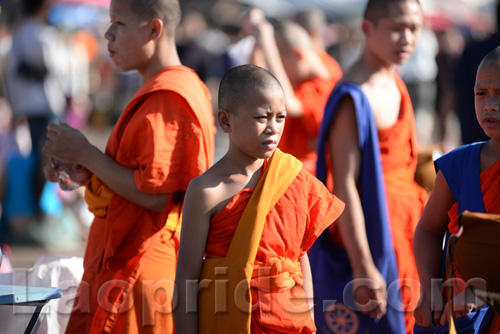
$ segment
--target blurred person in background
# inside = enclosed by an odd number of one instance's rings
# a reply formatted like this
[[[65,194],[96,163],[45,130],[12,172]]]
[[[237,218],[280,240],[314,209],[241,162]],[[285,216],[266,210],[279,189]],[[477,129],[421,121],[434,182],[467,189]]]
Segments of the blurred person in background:
[[[251,62],[267,69],[277,77],[285,92],[285,100],[287,111],[287,122],[279,146],[281,150],[294,156],[304,164],[304,168],[315,175],[317,139],[325,105],[330,93],[342,75],[342,71],[336,60],[323,51],[317,48],[304,28],[290,20],[284,20],[271,24],[259,9],[253,9],[245,23],[245,32],[254,37],[256,42],[252,55]]]
[[[407,87],[413,107],[415,118],[417,133],[417,141],[421,147],[426,148],[432,145],[432,132],[434,124],[435,116],[436,80],[438,69],[436,59],[439,49],[437,38],[433,30],[424,24],[419,41],[413,54],[408,61],[400,67],[400,74]]]
[[[45,159],[40,152],[47,125],[51,122],[65,114],[67,106],[67,94],[64,85],[68,67],[68,59],[64,44],[58,30],[47,23],[47,16],[51,3],[47,0],[24,0],[22,4],[23,8],[23,16],[19,26],[13,34],[12,46],[7,60],[5,81],[8,100],[12,108],[14,121],[24,117],[28,122],[31,141],[31,155],[34,162],[32,168],[34,172],[22,176],[30,178],[29,183],[33,188],[34,198],[25,198],[24,200],[33,201],[33,217],[39,220],[43,218],[40,202],[45,181],[42,171]]]
[[[465,41],[457,26],[452,25],[445,27],[435,28],[439,46],[439,50],[436,56],[436,62],[438,66],[438,71],[436,79],[436,108],[437,117],[434,129],[435,135],[435,142],[441,145],[444,152],[448,152],[459,146],[461,141],[458,127],[458,117],[455,112],[457,107],[455,103],[457,96],[455,77],[457,72],[461,55],[463,51]],[[452,126],[454,121],[457,123],[456,127]]]
[[[326,51],[325,42],[325,31],[327,28],[327,21],[325,13],[321,9],[314,7],[299,10],[295,15],[293,19],[294,21],[305,29],[309,35],[314,46],[319,50]]]

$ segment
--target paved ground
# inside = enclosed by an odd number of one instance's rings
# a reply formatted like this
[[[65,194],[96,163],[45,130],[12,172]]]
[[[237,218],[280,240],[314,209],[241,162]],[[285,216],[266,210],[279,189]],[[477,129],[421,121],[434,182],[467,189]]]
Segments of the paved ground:
[[[40,245],[32,244],[34,245],[23,245],[19,244],[17,245],[12,245],[10,246],[12,253],[12,262],[13,268],[19,269],[32,267],[36,260],[42,256],[47,255],[55,255],[78,256],[83,256],[83,249],[66,249],[50,250]]]

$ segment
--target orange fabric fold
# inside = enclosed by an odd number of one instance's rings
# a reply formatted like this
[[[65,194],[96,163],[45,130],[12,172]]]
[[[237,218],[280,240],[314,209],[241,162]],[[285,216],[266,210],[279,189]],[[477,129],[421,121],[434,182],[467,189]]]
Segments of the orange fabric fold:
[[[254,264],[254,268],[250,285],[253,287],[265,292],[270,292],[283,289],[288,290],[296,285],[303,286],[303,278],[300,263],[299,261],[294,261],[289,258],[280,256],[271,258],[265,263],[258,261]]]
[[[114,192],[110,189],[100,180],[93,174],[86,187],[85,192],[84,198],[88,206],[88,210],[93,213],[97,217],[105,217]]]
[[[402,285],[409,284],[408,289],[402,289],[402,304],[406,306],[405,320],[408,333],[413,333],[414,318],[413,312],[419,299],[420,292],[418,284],[419,278],[413,252],[413,237],[415,229],[428,197],[427,191],[418,185],[414,180],[417,163],[418,151],[414,114],[410,98],[405,85],[399,76],[395,76],[401,96],[401,104],[399,118],[393,126],[378,131],[382,163],[384,174],[387,201],[393,241],[398,264],[399,275]]]
[[[309,79],[294,89],[295,94],[302,104],[303,108],[303,115],[300,117],[288,117],[286,123],[279,146],[285,152],[291,154],[304,163],[304,168],[314,175],[317,157],[316,153],[317,145],[317,140],[325,106],[328,98],[335,85],[342,76],[342,71],[335,59],[324,52],[318,51],[320,57],[330,73],[330,78],[328,79],[318,77]]]
[[[481,190],[483,197],[483,202],[486,212],[487,213],[496,214],[500,214],[500,162],[499,160],[480,173],[480,180]],[[458,207],[456,202],[449,211],[448,214],[450,221],[448,225],[448,229],[451,234],[454,234],[458,232]]]
[[[164,69],[144,83],[123,112],[110,135],[105,153],[118,163],[134,170],[134,180],[138,189],[147,193],[172,194],[173,199],[181,198],[191,179],[201,175],[213,162],[215,125],[209,91],[193,70],[183,66],[173,66]],[[111,333],[134,333],[142,328],[134,329],[128,325],[136,321],[135,316],[139,312],[149,319],[154,319],[155,307],[143,306],[144,309],[135,309],[140,303],[133,304],[130,311],[124,301],[134,298],[134,286],[138,279],[146,281],[160,277],[170,277],[175,270],[175,261],[171,260],[164,266],[156,266],[156,273],[148,269],[146,276],[142,275],[143,268],[148,268],[156,253],[164,248],[170,253],[164,255],[170,259],[176,259],[176,247],[161,247],[162,234],[172,235],[177,227],[165,228],[168,216],[172,211],[172,225],[177,216],[175,210],[180,201],[172,201],[164,212],[153,212],[133,203],[115,193],[107,205],[106,215],[102,217],[96,216],[90,228],[84,260],[85,270],[66,332]],[[88,197],[93,206],[102,208],[105,201],[99,197],[91,198],[102,187],[96,179],[90,183]],[[168,332],[161,326],[152,327],[155,331]],[[173,328],[170,313],[167,328]],[[143,297],[136,295],[135,299]]]

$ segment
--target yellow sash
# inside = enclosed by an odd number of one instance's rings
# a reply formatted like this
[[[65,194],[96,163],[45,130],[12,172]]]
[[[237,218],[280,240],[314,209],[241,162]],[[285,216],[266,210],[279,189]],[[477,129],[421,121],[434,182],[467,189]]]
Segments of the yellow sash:
[[[211,333],[250,333],[252,305],[250,287],[256,255],[265,221],[268,213],[282,196],[301,170],[303,164],[292,156],[284,153],[277,149],[270,160],[268,167],[254,191],[241,217],[225,258],[216,258],[206,259],[203,264],[200,280],[200,290],[198,295],[199,329],[200,334]]]
[[[104,183],[93,174],[86,187],[84,199],[88,205],[88,209],[97,217],[106,217],[108,207],[111,201],[113,195],[113,191],[107,187]]]

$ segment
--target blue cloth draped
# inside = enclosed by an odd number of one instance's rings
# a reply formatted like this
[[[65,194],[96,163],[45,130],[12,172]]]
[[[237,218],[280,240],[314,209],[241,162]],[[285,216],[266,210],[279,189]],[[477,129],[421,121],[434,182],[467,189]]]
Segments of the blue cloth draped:
[[[360,86],[349,81],[336,87],[330,96],[326,105],[318,143],[317,178],[326,183],[327,176],[326,145],[328,139],[328,133],[337,112],[337,107],[344,96],[351,96],[355,106],[359,145],[362,157],[359,185],[361,201],[366,224],[366,231],[371,253],[376,266],[386,281],[388,289],[387,314],[379,320],[368,317],[355,310],[349,285],[352,280],[352,271],[346,249],[332,242],[328,229],[319,237],[309,252],[314,287],[315,317],[318,333],[373,333],[400,334],[406,332],[399,288],[397,265],[389,222],[378,135],[370,104]]]

